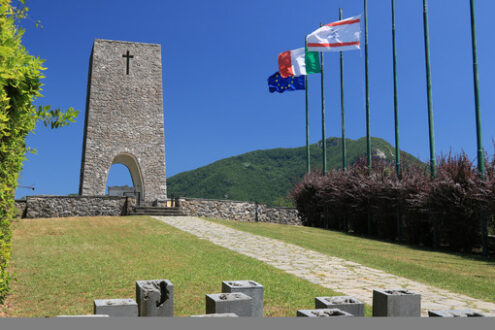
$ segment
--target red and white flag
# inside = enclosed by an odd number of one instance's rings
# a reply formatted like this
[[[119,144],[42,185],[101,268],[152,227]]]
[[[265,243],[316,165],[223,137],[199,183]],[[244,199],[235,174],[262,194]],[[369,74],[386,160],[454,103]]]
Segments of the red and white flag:
[[[324,25],[307,36],[307,43],[308,51],[326,52],[329,51],[342,51],[360,49],[361,20],[360,19],[360,15]]]

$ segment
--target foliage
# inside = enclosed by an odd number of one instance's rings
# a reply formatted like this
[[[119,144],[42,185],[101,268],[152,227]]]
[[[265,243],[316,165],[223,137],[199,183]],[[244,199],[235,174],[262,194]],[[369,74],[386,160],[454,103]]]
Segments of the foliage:
[[[435,234],[438,233],[439,243],[456,251],[470,252],[481,245],[481,217],[489,219],[492,226],[495,212],[495,183],[494,166],[495,156],[491,161],[487,159],[487,176],[483,178],[464,152],[455,156],[451,154],[438,158],[437,177],[432,180],[425,164],[409,163],[401,171],[402,176],[399,181],[393,164],[386,160],[375,159],[373,169],[369,175],[365,159],[359,159],[346,171],[332,170],[325,177],[318,172],[309,173],[293,189],[291,196],[304,219],[306,225],[331,228],[376,236],[385,239],[394,240],[399,236],[398,218],[402,230],[403,240],[412,244],[420,244],[433,247]]]
[[[305,147],[297,148],[281,148],[266,150],[259,150],[220,160],[206,166],[190,171],[181,173],[167,179],[167,186],[169,195],[188,197],[224,199],[239,200],[256,201],[274,206],[292,206],[291,202],[287,201],[289,193],[293,186],[300,181],[306,171],[306,154]],[[342,164],[340,138],[327,138],[327,168],[340,168]],[[366,153],[366,138],[356,140],[346,139],[349,163]],[[392,159],[394,148],[383,139],[373,138],[372,145],[374,150],[384,154],[388,159]],[[321,168],[322,161],[321,142],[310,145],[311,163],[313,169]],[[420,162],[412,156],[406,153],[402,153],[403,158],[412,162]]]
[[[14,195],[17,185],[17,181],[27,150],[25,139],[29,132],[33,131],[38,120],[54,128],[63,126],[74,120],[78,113],[71,108],[64,113],[59,110],[51,110],[49,106],[41,106],[37,107],[32,103],[41,96],[40,92],[42,85],[40,81],[43,77],[41,71],[45,69],[42,60],[29,54],[22,44],[21,39],[24,31],[15,25],[21,19],[26,18],[28,10],[23,0],[17,2],[13,6],[10,0],[0,0],[0,305],[3,301],[9,286],[9,274],[5,271],[10,255],[10,222],[15,214]]]
[[[272,205],[278,207],[294,207],[293,201],[288,198],[289,197],[284,197],[280,196],[273,200]]]

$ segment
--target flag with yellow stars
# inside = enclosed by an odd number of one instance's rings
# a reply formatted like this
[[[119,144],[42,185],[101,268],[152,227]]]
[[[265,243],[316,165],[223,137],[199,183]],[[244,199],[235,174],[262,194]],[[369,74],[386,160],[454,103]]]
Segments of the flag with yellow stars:
[[[282,93],[286,91],[303,90],[305,89],[305,76],[291,76],[287,78],[282,78],[279,72],[274,73],[276,74],[271,75],[268,79],[268,84],[270,93],[277,92]]]

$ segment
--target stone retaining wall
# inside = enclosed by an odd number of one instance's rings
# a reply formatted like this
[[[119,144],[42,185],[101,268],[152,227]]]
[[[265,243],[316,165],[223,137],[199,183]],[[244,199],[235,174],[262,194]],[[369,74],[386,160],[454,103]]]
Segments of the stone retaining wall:
[[[269,207],[264,204],[252,202],[224,200],[216,200],[192,198],[181,198],[178,203],[179,207],[183,213],[189,216],[196,216],[218,218],[246,222],[264,222],[297,225],[303,225],[296,208]]]
[[[26,216],[25,215],[27,205],[26,200],[15,200],[15,206],[19,212],[18,211],[18,216],[22,218]]]
[[[264,207],[265,214],[258,220],[261,222],[265,222],[282,224],[295,225],[302,225],[302,221],[299,215],[298,210],[294,208],[272,207]]]
[[[40,218],[86,216],[116,216],[129,215],[136,204],[135,198],[131,197],[101,196],[27,196],[25,200],[17,200],[16,205],[22,218]],[[296,225],[303,225],[295,208],[269,207],[264,204],[252,202],[224,200],[216,200],[192,198],[182,198],[178,200],[178,207],[185,215],[218,218],[246,222],[263,222]]]
[[[135,204],[135,199],[131,197],[95,196],[27,196],[25,200],[20,200],[16,201],[16,205],[20,212],[21,217],[28,218],[70,217],[75,216],[114,216],[127,215]]]

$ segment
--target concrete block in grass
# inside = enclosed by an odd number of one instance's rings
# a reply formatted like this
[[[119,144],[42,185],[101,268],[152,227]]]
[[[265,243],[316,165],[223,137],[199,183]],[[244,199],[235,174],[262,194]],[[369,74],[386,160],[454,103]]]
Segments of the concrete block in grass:
[[[254,281],[248,280],[237,280],[235,281],[222,281],[222,293],[230,293],[239,292],[245,294],[253,299],[253,316],[258,317],[264,317],[264,286]]]
[[[103,314],[89,314],[87,315],[59,315],[55,317],[60,318],[92,318],[97,317],[95,318],[105,317],[109,317],[109,315]]]
[[[189,317],[195,317],[193,318],[200,317],[198,318],[207,317],[217,318],[230,317],[237,317],[239,316],[234,313],[214,313],[210,314],[192,315]]]
[[[485,317],[485,315],[474,311],[469,309],[466,309],[462,310],[434,310],[428,311],[428,316],[431,317],[442,317],[446,318],[467,317]]]
[[[373,316],[394,317],[421,317],[421,295],[404,289],[389,289],[387,290],[373,290]]]
[[[243,293],[221,293],[217,294],[206,294],[206,314],[221,313],[234,313],[239,316],[246,316],[248,317],[253,316],[253,309],[252,298]]]
[[[105,299],[101,300],[94,300],[94,314],[103,314],[107,315],[111,317],[138,317],[138,312],[137,303],[132,299]]]
[[[297,317],[308,317],[312,318],[329,317],[352,317],[353,315],[347,312],[334,308],[330,308],[332,309],[324,309],[302,310],[298,310],[297,313]]]
[[[335,308],[340,310],[345,311],[355,316],[360,317],[364,317],[364,303],[357,299],[353,297],[349,296],[334,296],[330,297],[315,297],[315,309],[330,309]]]
[[[138,315],[145,317],[151,316],[156,317],[173,317],[173,310],[174,288],[172,283],[166,279],[154,280],[136,281],[136,298],[138,306]]]

